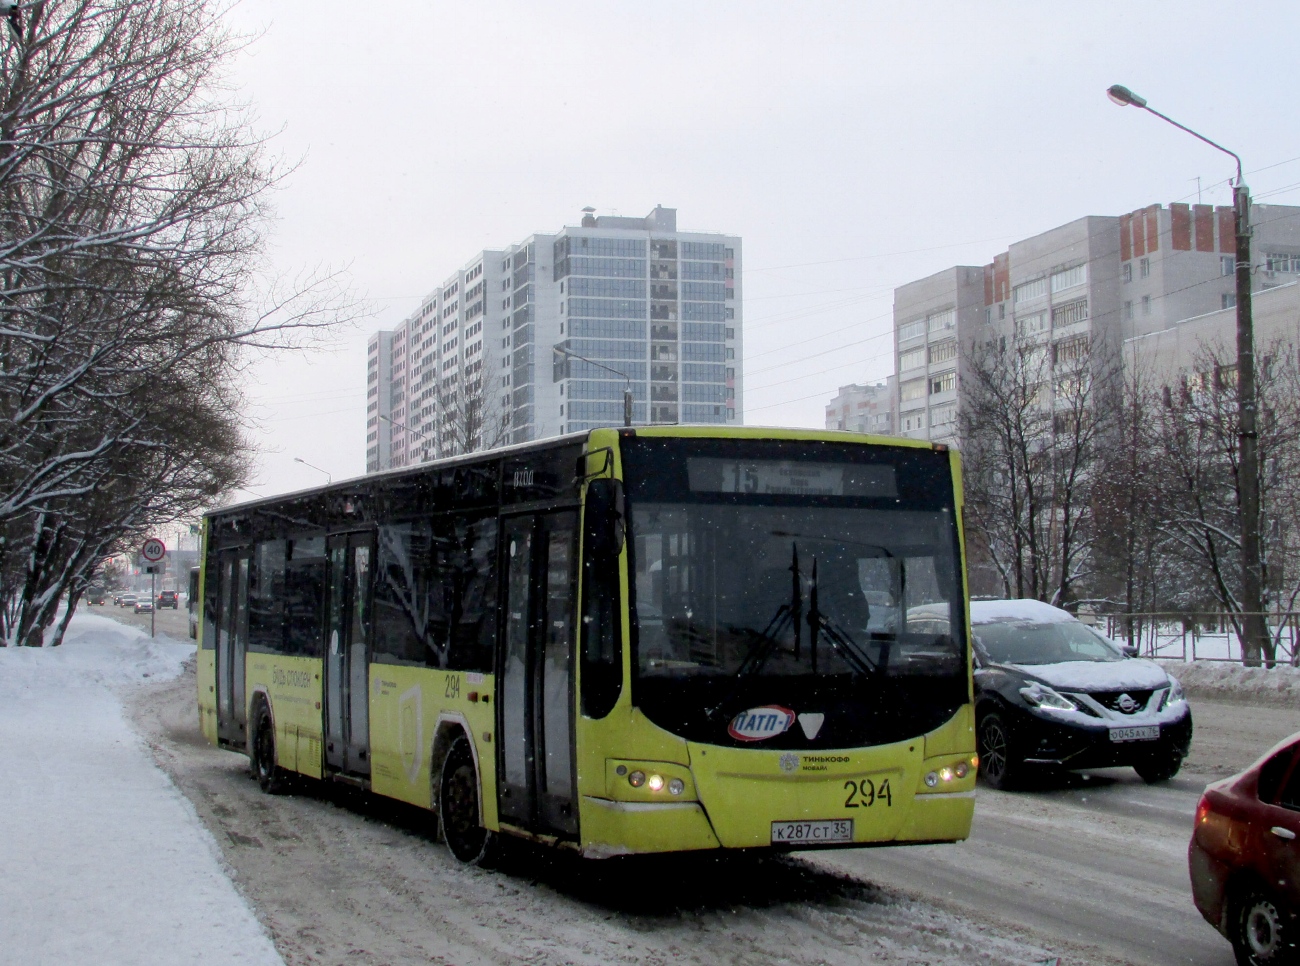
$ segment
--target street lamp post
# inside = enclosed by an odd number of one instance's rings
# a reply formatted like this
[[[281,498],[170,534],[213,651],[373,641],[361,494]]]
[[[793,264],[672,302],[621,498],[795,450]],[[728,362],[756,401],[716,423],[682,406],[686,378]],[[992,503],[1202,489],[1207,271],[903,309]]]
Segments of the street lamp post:
[[[553,351],[568,358],[573,358],[588,364],[612,373],[626,380],[624,391],[624,427],[632,427],[633,409],[633,395],[630,384],[631,380],[629,375],[611,367],[584,357],[572,352],[566,348],[555,344]]]
[[[293,461],[300,463],[326,475],[327,477],[327,485],[332,484],[332,474],[325,470],[312,464],[301,458],[295,457]]]
[[[1263,610],[1262,565],[1260,549],[1260,490],[1258,457],[1257,404],[1251,295],[1250,207],[1249,189],[1244,183],[1240,156],[1150,107],[1145,99],[1120,85],[1114,85],[1107,90],[1108,98],[1120,106],[1134,106],[1145,110],[1233,158],[1236,163],[1236,177],[1233,187],[1236,256],[1235,272],[1236,306],[1238,439],[1241,522],[1240,542],[1242,581],[1241,593],[1243,662],[1248,665],[1258,665],[1267,633]]]

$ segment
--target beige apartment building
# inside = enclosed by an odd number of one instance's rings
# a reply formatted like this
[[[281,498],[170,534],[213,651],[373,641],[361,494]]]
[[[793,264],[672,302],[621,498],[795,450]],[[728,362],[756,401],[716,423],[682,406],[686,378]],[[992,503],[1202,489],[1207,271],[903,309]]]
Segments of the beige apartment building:
[[[840,387],[837,394],[825,408],[825,428],[830,429],[891,436],[894,432],[894,398],[895,394],[894,377],[890,376],[886,381],[872,385],[861,385],[853,384]]]
[[[969,346],[982,337],[1012,336],[1043,345],[1050,359],[1076,360],[1099,340],[1116,349],[1134,339],[1176,328],[1176,323],[1224,311],[1235,305],[1235,241],[1231,208],[1178,204],[1154,205],[1120,216],[1087,216],[1013,244],[984,266],[956,266],[896,288],[894,314],[897,433],[910,437],[955,443],[962,396],[963,360]],[[1254,280],[1258,292],[1294,281],[1300,272],[1300,207],[1257,205],[1252,208]]]

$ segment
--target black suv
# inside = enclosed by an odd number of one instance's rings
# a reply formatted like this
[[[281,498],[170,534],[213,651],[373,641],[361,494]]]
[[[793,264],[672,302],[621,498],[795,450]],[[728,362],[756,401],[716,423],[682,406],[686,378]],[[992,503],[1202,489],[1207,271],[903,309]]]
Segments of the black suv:
[[[178,592],[174,591],[163,591],[158,593],[157,604],[159,609],[165,608],[178,609]]]

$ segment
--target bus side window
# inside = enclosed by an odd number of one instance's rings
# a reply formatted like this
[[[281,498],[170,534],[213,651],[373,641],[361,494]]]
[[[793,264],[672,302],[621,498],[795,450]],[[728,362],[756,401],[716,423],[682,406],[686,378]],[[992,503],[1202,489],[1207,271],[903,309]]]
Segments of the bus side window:
[[[584,517],[583,538],[581,645],[581,702],[583,715],[593,718],[604,718],[618,701],[622,686],[622,647],[621,602],[618,561],[625,537],[621,482],[616,480],[600,479],[589,483]]]

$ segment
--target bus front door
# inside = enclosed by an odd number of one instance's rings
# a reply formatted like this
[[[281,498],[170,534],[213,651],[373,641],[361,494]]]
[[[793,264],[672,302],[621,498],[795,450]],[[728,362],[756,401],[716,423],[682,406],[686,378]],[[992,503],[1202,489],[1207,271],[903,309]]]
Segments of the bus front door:
[[[572,510],[508,518],[504,523],[503,597],[505,617],[498,692],[499,813],[504,821],[538,833],[575,837],[578,832],[574,756],[574,623],[577,563],[577,512]]]
[[[248,633],[248,596],[249,558],[247,549],[222,552],[218,558],[218,569],[216,669],[218,736],[221,741],[237,745],[245,745],[247,738],[247,704],[245,670]]]
[[[372,539],[368,532],[330,536],[328,546],[326,645],[324,665],[325,727],[325,760],[328,768],[354,775],[369,775],[368,669],[370,653],[369,627]]]

